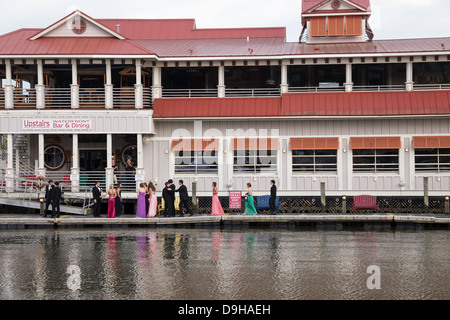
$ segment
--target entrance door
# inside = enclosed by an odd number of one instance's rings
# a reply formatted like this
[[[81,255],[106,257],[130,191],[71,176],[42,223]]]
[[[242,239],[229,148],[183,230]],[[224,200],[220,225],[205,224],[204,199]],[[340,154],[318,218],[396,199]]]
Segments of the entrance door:
[[[97,150],[80,150],[80,171],[93,171],[104,172],[107,165],[107,158],[106,160],[107,150],[101,150],[95,149]]]

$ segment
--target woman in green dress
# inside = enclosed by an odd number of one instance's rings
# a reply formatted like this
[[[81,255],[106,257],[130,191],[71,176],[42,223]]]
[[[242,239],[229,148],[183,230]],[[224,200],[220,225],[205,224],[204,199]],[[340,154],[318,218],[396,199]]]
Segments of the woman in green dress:
[[[254,204],[254,199],[252,193],[252,188],[251,183],[247,183],[248,190],[246,203],[245,208],[243,215],[256,215],[257,213],[257,211]]]

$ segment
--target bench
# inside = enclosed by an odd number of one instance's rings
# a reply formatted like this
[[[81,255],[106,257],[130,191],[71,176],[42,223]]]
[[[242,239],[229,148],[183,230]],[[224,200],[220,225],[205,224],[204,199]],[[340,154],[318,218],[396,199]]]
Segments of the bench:
[[[270,197],[270,195],[267,195],[263,196],[257,196],[257,203],[255,208],[258,210],[259,209],[263,210],[264,209],[270,209],[269,203]],[[280,206],[279,203],[279,197],[277,196],[275,200],[275,206],[278,211]]]
[[[377,203],[377,198],[376,196],[366,195],[359,195],[361,196],[357,196],[353,197],[353,212],[355,212],[355,210],[362,209],[373,209],[377,211],[378,214],[379,206]]]

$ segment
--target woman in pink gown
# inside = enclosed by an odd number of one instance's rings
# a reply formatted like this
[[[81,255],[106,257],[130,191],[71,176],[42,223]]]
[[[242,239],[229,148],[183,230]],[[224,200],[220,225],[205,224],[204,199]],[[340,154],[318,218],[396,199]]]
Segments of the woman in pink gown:
[[[213,182],[213,188],[212,207],[212,211],[211,215],[215,216],[224,215],[224,211],[220,203],[220,201],[218,195],[217,183],[215,182]]]
[[[150,193],[149,200],[149,208],[147,214],[147,216],[148,218],[155,217],[157,213],[157,202],[156,189],[152,182],[150,182],[148,187],[149,195]]]
[[[109,198],[108,201],[108,205],[107,218],[114,218],[115,216],[115,202],[116,192],[113,185],[111,185],[108,191]]]

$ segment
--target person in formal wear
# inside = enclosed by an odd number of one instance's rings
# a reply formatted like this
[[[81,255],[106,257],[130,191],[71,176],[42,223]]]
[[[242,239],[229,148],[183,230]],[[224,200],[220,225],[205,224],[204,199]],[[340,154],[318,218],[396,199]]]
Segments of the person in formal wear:
[[[275,180],[271,180],[271,185],[269,202],[269,206],[271,211],[271,215],[276,215],[277,213],[276,202],[277,192],[277,188],[275,184]]]
[[[49,207],[51,203],[51,194],[53,186],[53,180],[49,180],[49,181],[45,188],[45,207],[43,215],[43,217],[47,217]]]
[[[218,190],[216,181],[212,183],[213,188],[212,205],[212,210],[211,215],[216,216],[225,214],[220,202],[218,195]]]
[[[245,210],[243,214],[244,215],[256,215],[257,213],[257,211],[254,204],[254,199],[252,193],[252,188],[251,183],[247,183],[248,193],[247,191],[246,198],[247,198],[246,201]]]
[[[102,192],[100,186],[100,181],[97,181],[95,185],[92,189],[93,201],[94,199],[93,216],[96,217],[100,217],[101,213],[101,208]]]
[[[145,181],[144,183],[146,190],[145,199],[146,207],[146,211],[145,209],[146,214],[148,213],[149,209],[150,201],[150,197],[149,184],[148,185]]]
[[[147,212],[147,217],[150,218],[155,217],[157,213],[157,202],[156,189],[153,183],[151,182],[150,182],[148,187],[149,193],[149,208]]]
[[[170,193],[170,185],[172,185],[168,182],[165,183],[165,187],[163,190],[162,194],[164,201],[165,204],[164,209],[164,217],[171,216],[172,209],[172,207],[174,212],[174,202],[172,197]]]
[[[60,218],[60,203],[62,196],[62,192],[60,186],[59,188],[59,183],[60,182],[56,181],[54,186],[52,189],[51,195],[52,213],[52,218]]]
[[[180,212],[180,216],[184,216],[183,208],[185,208],[187,214],[188,212],[189,216],[193,216],[194,215],[191,209],[189,199],[187,188],[184,184],[184,180],[179,180],[179,188],[174,192],[178,192],[180,197],[180,202],[179,206]]]
[[[176,188],[174,184],[172,179],[169,179],[168,181],[169,185],[168,189],[170,197],[171,197],[171,204],[172,204],[170,208],[170,212],[169,212],[171,217],[175,217],[175,192]]]
[[[144,183],[141,183],[137,193],[138,197],[137,201],[136,216],[136,217],[145,218],[146,218],[146,212],[145,195],[147,191]]]
[[[107,193],[109,197],[108,199],[108,203],[107,218],[114,218],[115,216],[115,206],[116,190],[115,190],[113,185],[110,185],[110,186]]]
[[[121,215],[123,208],[122,197],[121,192],[122,184],[120,183],[116,186],[116,190],[115,207],[115,216],[117,217],[121,216]]]

